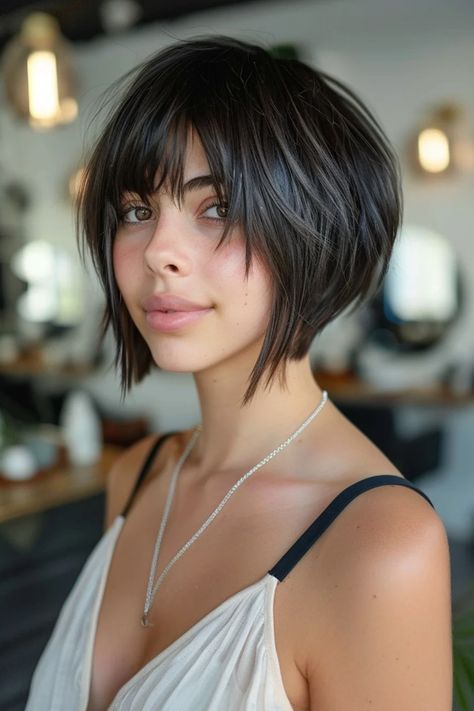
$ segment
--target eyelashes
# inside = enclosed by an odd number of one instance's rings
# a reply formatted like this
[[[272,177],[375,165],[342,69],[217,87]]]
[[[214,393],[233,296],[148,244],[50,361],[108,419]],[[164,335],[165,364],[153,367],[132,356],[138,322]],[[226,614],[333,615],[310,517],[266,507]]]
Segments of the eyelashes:
[[[216,209],[217,217],[212,217],[207,214],[206,219],[214,220],[219,222],[223,222],[227,219],[229,210],[228,204],[225,202],[215,201],[204,209],[203,217],[208,210]]]
[[[153,218],[153,210],[145,205],[139,204],[134,205],[128,205],[121,210],[119,214],[120,222],[128,224],[138,224],[142,222],[146,222]]]
[[[119,213],[119,219],[122,224],[134,225],[151,221],[156,217],[153,208],[141,203],[129,203],[122,208]],[[226,221],[228,216],[229,208],[227,203],[214,199],[202,209],[199,210],[197,217],[215,223],[222,223]],[[208,212],[214,210],[216,215],[209,215]]]

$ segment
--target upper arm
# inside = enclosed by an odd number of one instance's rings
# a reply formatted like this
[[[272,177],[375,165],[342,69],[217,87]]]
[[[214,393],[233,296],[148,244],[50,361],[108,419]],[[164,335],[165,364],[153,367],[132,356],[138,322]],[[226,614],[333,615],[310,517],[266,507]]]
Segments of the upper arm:
[[[425,501],[408,490],[398,488],[385,497],[382,491],[374,492],[380,506],[360,504],[346,520],[352,535],[345,540],[345,548],[339,546],[339,560],[329,576],[322,611],[325,620],[323,638],[314,642],[306,661],[312,711],[369,711],[450,711],[452,704],[452,638],[450,568],[447,536],[441,519]]]
[[[105,519],[104,523],[105,531],[109,528],[115,519],[121,512],[125,506],[132,491],[140,470],[153,442],[155,435],[151,435],[143,438],[138,442],[130,447],[118,457],[107,474],[106,485]]]

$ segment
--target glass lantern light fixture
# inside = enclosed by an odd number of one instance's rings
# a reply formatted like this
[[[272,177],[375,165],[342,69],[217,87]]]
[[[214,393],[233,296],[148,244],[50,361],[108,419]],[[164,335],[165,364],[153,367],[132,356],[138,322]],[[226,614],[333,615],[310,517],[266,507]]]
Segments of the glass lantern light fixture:
[[[27,120],[34,128],[51,128],[59,124],[69,123],[77,117],[78,105],[75,96],[75,85],[69,44],[62,37],[58,22],[49,14],[37,12],[30,15],[25,19],[19,32],[6,46],[2,60],[7,99],[18,115]]]
[[[412,163],[416,173],[420,175],[442,175],[454,173],[460,166],[458,161],[460,134],[460,125],[463,113],[461,108],[456,104],[447,102],[436,107],[419,127],[412,145]]]

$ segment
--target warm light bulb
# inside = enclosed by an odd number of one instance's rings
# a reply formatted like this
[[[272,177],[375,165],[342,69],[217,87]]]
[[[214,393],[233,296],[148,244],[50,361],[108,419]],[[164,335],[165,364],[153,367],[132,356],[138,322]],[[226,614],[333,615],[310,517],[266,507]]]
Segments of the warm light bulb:
[[[34,51],[27,58],[28,90],[29,109],[32,119],[40,121],[47,121],[53,119],[58,114],[59,108],[57,73],[56,58],[54,53],[49,51]]]
[[[449,166],[450,160],[450,150],[448,138],[444,132],[439,129],[433,128],[428,128],[420,132],[418,139],[418,154],[420,165],[426,172],[437,173],[444,171]]]

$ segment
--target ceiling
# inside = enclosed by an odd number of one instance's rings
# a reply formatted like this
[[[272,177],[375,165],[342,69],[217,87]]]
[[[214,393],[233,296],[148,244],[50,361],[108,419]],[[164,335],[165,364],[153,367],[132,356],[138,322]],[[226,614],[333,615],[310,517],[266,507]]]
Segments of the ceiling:
[[[0,0],[0,47],[19,30],[22,20],[30,13],[36,11],[48,12],[58,20],[64,35],[72,42],[86,41],[107,33],[103,17],[104,6],[113,6],[119,13],[121,8],[135,6],[137,17],[132,26],[144,25],[152,22],[176,19],[195,12],[213,8],[242,4],[250,5],[249,0],[104,0],[48,0],[32,2],[32,0]],[[263,4],[266,0],[250,0],[251,4]]]
[[[195,22],[193,15],[207,10],[227,8],[225,25],[221,20],[209,24],[207,15],[206,27],[219,28],[224,34],[249,30],[260,39],[282,37],[288,42],[345,52],[352,46],[387,52],[390,47],[402,54],[413,49],[424,42],[441,46],[448,39],[464,36],[470,42],[474,28],[474,0],[361,0],[0,0],[0,53],[8,40],[19,31],[23,19],[33,11],[48,12],[57,18],[63,33],[73,43],[83,43],[111,33],[104,23],[104,7],[134,6],[139,17],[125,29],[178,20]],[[222,19],[223,13],[215,13]]]

